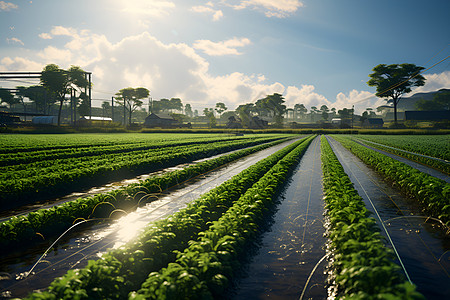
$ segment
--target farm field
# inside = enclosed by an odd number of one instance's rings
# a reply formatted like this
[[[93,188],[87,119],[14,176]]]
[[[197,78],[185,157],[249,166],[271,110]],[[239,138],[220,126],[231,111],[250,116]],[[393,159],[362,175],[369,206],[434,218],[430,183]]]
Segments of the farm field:
[[[340,297],[352,295],[357,298],[385,295],[407,295],[414,300],[446,293],[450,278],[446,272],[450,263],[448,227],[450,185],[361,145],[348,136],[319,137],[273,134],[237,136],[212,135],[137,135],[135,142],[120,133],[116,142],[113,135],[99,137],[97,146],[89,147],[84,141],[78,144],[73,136],[58,144],[59,135],[53,141],[30,143],[26,147],[8,137],[11,149],[25,149],[22,156],[3,153],[2,167],[9,168],[19,178],[32,173],[20,173],[17,165],[28,164],[37,170],[44,170],[50,155],[59,155],[69,165],[77,166],[73,160],[92,162],[92,158],[129,161],[135,157],[157,157],[157,161],[141,161],[129,170],[139,169],[139,164],[147,164],[146,171],[152,169],[152,163],[163,169],[167,165],[180,165],[179,168],[114,191],[74,201],[11,219],[0,224],[0,243],[3,249],[17,249],[12,252],[2,252],[0,271],[6,274],[0,284],[1,296],[24,297],[35,288],[43,291],[29,295],[27,299],[78,299],[109,298],[126,299],[191,298],[221,298],[245,299],[245,295],[270,294],[284,299]],[[57,237],[77,222],[76,227],[49,249],[44,258],[28,273],[35,263]],[[429,254],[427,259],[411,253],[410,249],[422,246]],[[183,161],[177,159],[166,164],[159,162],[182,152]],[[108,176],[116,170],[109,168],[99,170],[96,176]],[[379,196],[382,184],[394,200]],[[206,158],[196,164],[182,165],[199,158]],[[400,211],[404,215],[401,223],[395,219]],[[261,264],[275,272],[262,272]],[[26,153],[37,156],[36,161],[27,158]],[[393,244],[385,234],[392,232]],[[430,280],[434,282],[435,286],[425,287]]]
[[[233,150],[276,140],[287,136],[277,135],[250,135],[242,137],[223,135],[177,135],[166,138],[161,134],[151,135],[141,134],[119,135],[118,141],[112,141],[110,135],[68,135],[63,141],[64,135],[37,137],[32,136],[28,137],[16,136],[17,140],[13,139],[13,135],[2,136],[6,148],[15,153],[4,153],[0,155],[0,201],[2,208],[11,208],[15,205],[31,202],[51,196],[60,196],[77,189],[93,186],[110,181],[128,177],[188,162]],[[20,145],[27,137],[35,142],[26,146]],[[86,147],[86,140],[91,142],[91,146]]]

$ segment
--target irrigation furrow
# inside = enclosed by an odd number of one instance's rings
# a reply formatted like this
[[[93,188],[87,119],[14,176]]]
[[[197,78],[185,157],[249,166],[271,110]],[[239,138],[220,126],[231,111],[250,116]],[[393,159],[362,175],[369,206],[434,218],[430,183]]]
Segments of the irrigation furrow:
[[[410,277],[412,282],[417,285],[417,290],[429,299],[445,299],[450,293],[450,278],[449,274],[450,266],[450,238],[446,228],[442,226],[440,222],[423,214],[422,210],[417,202],[406,198],[399,192],[383,181],[383,179],[336,141],[328,137],[330,143],[339,160],[353,183],[360,196],[364,199],[366,206],[375,216],[379,215],[378,224],[381,228],[385,226],[404,266],[405,271]]]
[[[275,212],[265,231],[255,247],[256,254],[250,258],[249,264],[244,267],[244,274],[230,293],[230,298],[237,299],[273,298],[278,299],[298,299],[305,289],[304,299],[327,299],[325,268],[325,263],[321,264],[313,274],[315,266],[325,254],[325,246],[326,240],[324,236],[323,217],[324,209],[320,152],[320,140],[318,136],[308,148],[276,202]],[[309,275],[311,275],[311,279],[307,285]]]

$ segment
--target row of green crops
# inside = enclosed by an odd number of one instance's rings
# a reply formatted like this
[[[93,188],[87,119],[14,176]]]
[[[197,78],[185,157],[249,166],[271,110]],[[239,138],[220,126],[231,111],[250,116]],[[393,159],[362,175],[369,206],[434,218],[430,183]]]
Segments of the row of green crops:
[[[225,214],[216,221],[205,231],[199,233],[198,238],[188,242],[189,246],[182,252],[177,252],[177,260],[159,271],[150,274],[139,291],[131,293],[129,299],[209,299],[221,297],[240,265],[240,259],[245,252],[251,240],[257,235],[273,202],[274,197],[285,182],[290,171],[299,161],[312,139],[300,145],[281,160],[256,183],[241,196]]]
[[[221,139],[227,136],[223,134],[196,134],[174,133],[169,134],[157,133],[150,134],[130,133],[101,134],[97,133],[92,133],[90,134],[6,134],[0,135],[0,144],[3,146],[0,149],[0,154],[5,154],[15,152],[41,151],[45,150],[74,148],[83,147],[93,147],[119,145],[126,145],[132,143],[144,143],[142,144],[165,142],[178,142],[184,140],[199,139],[213,137]]]
[[[374,219],[369,214],[361,198],[357,193],[326,139],[323,135],[321,144],[322,158],[322,167],[324,179],[324,197],[328,222],[327,235],[330,241],[329,249],[333,255],[329,281],[332,282],[332,294],[338,298],[363,299],[423,299],[422,295],[415,291],[415,286],[404,280],[400,272],[400,267],[393,263],[393,251],[384,246],[382,237]]]
[[[398,135],[394,136],[378,135],[358,135],[357,137],[363,139],[408,151],[425,155],[450,161],[450,135],[422,135],[418,136],[410,135]]]
[[[145,230],[138,239],[120,248],[104,254],[101,259],[94,261],[89,261],[88,266],[79,270],[71,270],[63,277],[54,281],[46,292],[31,294],[28,299],[112,299],[126,298],[129,292],[138,290],[151,272],[158,271],[176,259],[175,250],[182,251],[188,246],[188,241],[197,239],[198,233],[205,230],[225,212],[229,209],[237,199],[266,173],[281,159],[299,145],[310,140],[305,138],[288,146],[255,164],[209,192],[168,218],[149,224]]]
[[[450,185],[444,181],[419,171],[407,165],[361,145],[345,137],[339,136],[332,136],[367,164],[375,169],[379,173],[391,182],[409,196],[417,200],[422,203],[427,212],[438,218],[450,227]]]
[[[186,145],[201,144],[220,141],[243,140],[255,137],[219,137],[215,136],[211,137],[206,136],[206,137],[175,140],[166,141],[152,140],[145,142],[131,142],[124,144],[83,146],[75,145],[65,148],[31,151],[19,151],[11,153],[6,153],[0,154],[0,166],[9,166],[13,165],[34,163],[44,161],[59,159],[75,158],[102,155],[118,153],[124,153],[142,150],[156,149]]]
[[[416,154],[412,152],[406,152],[390,146],[385,146],[381,144],[375,144],[370,141],[356,137],[356,139],[368,145],[379,149],[408,159],[416,162],[430,167],[440,171],[446,174],[450,174],[450,162],[446,162],[440,159],[434,159],[430,157],[421,155],[422,154]],[[405,150],[408,151],[410,150]]]
[[[279,139],[283,136],[274,136],[246,140],[228,141],[205,144],[164,148],[160,150],[154,150],[140,151],[132,153],[80,158],[75,161],[67,160],[55,160],[52,166],[45,168],[41,166],[36,166],[14,172],[10,170],[0,175],[0,204],[4,207],[29,201],[35,201],[47,196],[52,196],[64,193],[85,186],[90,186],[113,179],[118,179],[135,174],[140,174],[188,162],[218,154]]]
[[[110,192],[72,201],[47,209],[41,209],[24,216],[13,217],[7,221],[0,224],[0,249],[11,249],[11,247],[16,247],[22,244],[28,245],[34,241],[39,241],[41,236],[48,238],[55,234],[59,234],[72,225],[76,219],[87,219],[90,217],[107,217],[115,210],[130,212],[140,205],[153,200],[152,193],[156,193],[174,186],[181,182],[188,180],[231,162],[245,156],[281,143],[287,139],[284,139],[242,150],[202,162],[182,169],[151,177],[144,181],[121,188]]]

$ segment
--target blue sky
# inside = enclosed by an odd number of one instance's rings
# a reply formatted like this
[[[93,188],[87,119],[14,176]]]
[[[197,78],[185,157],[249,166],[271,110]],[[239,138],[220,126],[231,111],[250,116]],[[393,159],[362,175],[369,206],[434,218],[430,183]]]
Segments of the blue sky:
[[[307,107],[325,105],[338,108],[355,106],[358,111],[384,104],[382,100],[371,96],[375,89],[366,85],[371,68],[381,63],[411,63],[428,67],[450,55],[450,2],[445,0],[411,1],[309,0],[218,0],[214,1],[168,0],[98,0],[94,1],[44,0],[24,1],[0,0],[0,71],[40,71],[46,64],[55,63],[64,69],[74,64],[93,72],[94,99],[108,99],[121,88],[143,86],[149,89],[154,99],[177,97],[201,110],[205,107],[213,107],[216,102],[225,102],[230,109],[276,92],[284,94],[288,107],[301,102]],[[424,73],[428,84],[412,92],[450,88],[449,59]],[[22,83],[1,81],[0,86],[14,86]],[[98,107],[102,100],[95,100]]]

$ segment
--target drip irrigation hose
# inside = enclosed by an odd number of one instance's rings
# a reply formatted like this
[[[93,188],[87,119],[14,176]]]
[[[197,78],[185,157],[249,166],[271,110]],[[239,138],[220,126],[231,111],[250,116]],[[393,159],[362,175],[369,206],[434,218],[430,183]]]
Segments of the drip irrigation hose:
[[[97,219],[92,219],[84,220],[75,224],[70,227],[55,240],[40,257],[38,260],[32,267],[27,273],[26,271],[24,278],[27,278],[31,273],[33,270],[41,261],[46,255],[51,248],[67,233],[72,229],[77,226],[83,223],[89,222],[90,221],[94,221],[103,220],[105,219],[95,218]]]
[[[299,300],[302,300],[306,291],[306,289],[311,279],[317,268],[321,263],[323,260],[329,256],[331,252],[325,254],[316,264],[312,270],[303,289],[300,297]]]

